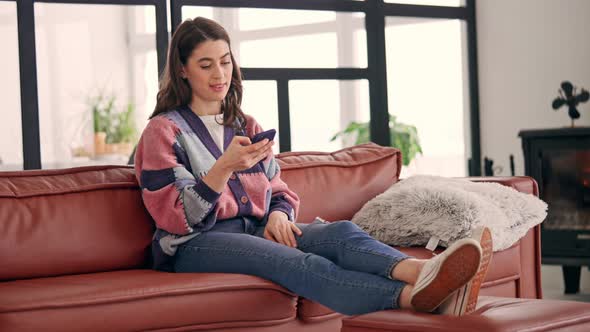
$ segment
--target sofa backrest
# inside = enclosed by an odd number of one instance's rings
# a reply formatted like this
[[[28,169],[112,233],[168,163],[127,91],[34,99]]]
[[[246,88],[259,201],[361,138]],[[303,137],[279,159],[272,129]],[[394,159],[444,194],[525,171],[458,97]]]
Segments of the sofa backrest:
[[[6,280],[108,271],[122,269],[145,268],[149,260],[149,248],[155,224],[142,204],[141,195],[132,166],[90,166],[68,169],[7,172],[0,173],[0,280]],[[398,180],[401,163],[399,150],[370,143],[329,153],[315,152],[289,152],[276,155],[282,170],[281,178],[300,196],[301,204],[298,222],[310,222],[317,216],[330,220],[350,219],[363,204],[385,190]]]
[[[350,220],[353,216],[366,202],[384,191],[398,181],[401,169],[401,155],[400,150],[390,147],[385,147],[372,143],[367,143],[332,152],[289,152],[278,154],[277,159],[281,169],[281,177],[299,196],[301,201],[298,222],[309,223],[317,216],[329,221]]]
[[[58,170],[43,170],[12,172],[0,172],[0,263],[0,280],[6,280],[133,268],[139,268],[145,264],[151,239],[153,223],[142,204],[140,191],[132,167],[120,166],[92,166]]]

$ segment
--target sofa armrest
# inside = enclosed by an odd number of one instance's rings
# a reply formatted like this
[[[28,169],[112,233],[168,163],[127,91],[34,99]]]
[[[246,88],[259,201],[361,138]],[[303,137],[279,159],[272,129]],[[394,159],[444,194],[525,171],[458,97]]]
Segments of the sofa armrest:
[[[535,179],[531,177],[527,176],[514,176],[510,177],[466,177],[465,179],[475,182],[490,182],[499,183],[513,188],[520,192],[532,194],[539,197],[538,185]]]
[[[526,235],[519,241],[520,250],[521,270],[520,278],[518,281],[518,297],[525,298],[542,298],[541,279],[541,266],[540,225],[537,225],[528,231]],[[466,179],[476,182],[490,182],[499,183],[506,186],[509,186],[521,192],[539,196],[538,185],[534,178],[527,176],[514,176],[512,177],[466,177]]]

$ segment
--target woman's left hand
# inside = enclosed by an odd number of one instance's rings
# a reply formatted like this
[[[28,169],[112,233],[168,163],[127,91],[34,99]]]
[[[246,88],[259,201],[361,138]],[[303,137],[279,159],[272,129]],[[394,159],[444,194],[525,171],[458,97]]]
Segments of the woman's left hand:
[[[289,246],[295,248],[297,244],[294,234],[295,233],[300,236],[302,235],[302,231],[293,223],[289,221],[287,215],[280,211],[274,211],[270,213],[263,235],[266,239]]]

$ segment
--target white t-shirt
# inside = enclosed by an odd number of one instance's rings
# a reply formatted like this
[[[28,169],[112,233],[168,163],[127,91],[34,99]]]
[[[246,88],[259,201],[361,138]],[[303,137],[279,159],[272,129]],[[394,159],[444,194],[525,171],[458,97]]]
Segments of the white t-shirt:
[[[224,152],[224,146],[223,148],[224,140],[224,126],[218,123],[223,123],[223,114],[216,114],[214,115],[199,115],[199,117],[204,123],[213,139],[219,148],[221,152]]]

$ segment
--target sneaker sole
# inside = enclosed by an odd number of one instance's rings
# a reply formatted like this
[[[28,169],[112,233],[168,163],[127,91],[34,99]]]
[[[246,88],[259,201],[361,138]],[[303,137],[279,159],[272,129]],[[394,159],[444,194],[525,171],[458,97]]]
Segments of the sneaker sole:
[[[479,242],[482,249],[482,256],[480,266],[474,278],[466,286],[467,300],[466,309],[459,314],[469,314],[475,311],[481,286],[486,276],[488,268],[492,258],[493,250],[493,244],[491,232],[486,226],[477,233],[471,236]]]
[[[461,287],[442,303],[437,309],[440,314],[452,315],[457,316],[461,316],[465,312],[467,305],[467,293],[469,282],[466,286]]]
[[[451,294],[471,280],[478,271],[482,254],[479,247],[472,244],[467,243],[448,256],[439,266],[437,271],[433,271],[431,279],[425,278],[427,284],[416,285],[417,288],[422,287],[416,291],[411,300],[411,304],[416,311],[431,312],[435,309]]]

